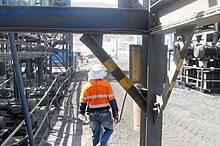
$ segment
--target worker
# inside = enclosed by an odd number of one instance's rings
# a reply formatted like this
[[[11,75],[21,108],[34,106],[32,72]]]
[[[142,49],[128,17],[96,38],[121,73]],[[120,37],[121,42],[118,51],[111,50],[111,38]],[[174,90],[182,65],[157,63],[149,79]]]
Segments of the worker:
[[[79,113],[78,117],[85,117],[85,114],[86,110],[89,115],[89,119],[90,125],[92,132],[92,140],[93,146],[105,146],[106,144],[113,132],[113,121],[112,116],[113,114],[114,122],[117,123],[119,119],[118,112],[118,108],[116,100],[111,86],[109,82],[103,79],[106,75],[107,74],[105,70],[101,65],[97,64],[95,64],[88,73],[88,82],[83,85],[82,91],[80,97],[80,106],[79,110],[80,114]],[[102,128],[104,128],[104,132],[101,137],[101,132]],[[112,114],[110,111],[110,106],[112,110]]]

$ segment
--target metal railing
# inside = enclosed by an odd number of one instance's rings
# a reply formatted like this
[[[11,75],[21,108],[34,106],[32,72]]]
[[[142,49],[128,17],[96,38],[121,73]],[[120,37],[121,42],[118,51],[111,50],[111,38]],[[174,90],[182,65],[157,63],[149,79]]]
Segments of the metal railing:
[[[47,110],[47,111],[43,118],[43,119],[38,128],[34,134],[34,140],[41,129],[46,119],[48,119],[48,124],[50,128],[50,110],[54,101],[58,96],[59,94],[62,90],[64,86],[67,82],[70,83],[70,80],[74,72],[75,72],[74,67],[70,67],[70,68],[65,71],[67,72],[63,72],[59,74],[58,74],[52,82],[48,89],[46,90],[44,94],[34,108],[29,112],[29,116],[35,112],[40,106],[41,103],[47,98],[49,98],[48,95],[50,92],[52,88],[55,84],[56,83],[58,83],[59,88],[58,89],[55,94],[55,95],[49,103],[48,101]],[[25,122],[25,120],[22,120],[20,123],[1,145],[2,146],[6,146],[7,144],[24,124]],[[60,86],[59,85],[59,80],[61,76],[62,76],[65,75],[66,77],[67,78],[63,81],[62,82]],[[25,137],[27,138],[27,134]],[[48,100],[49,102],[49,99]]]
[[[195,85],[195,87],[200,88],[198,89],[202,92],[204,90],[211,90],[213,89],[214,91],[214,88],[206,89],[204,88],[204,84],[209,83],[219,83],[220,85],[220,68],[213,68],[215,67],[206,68],[190,66],[183,65],[185,66],[182,66],[182,74],[179,74],[179,78],[181,78],[180,81],[187,84]],[[207,73],[212,73],[215,72],[219,72],[219,79],[209,79],[205,78],[204,74],[205,75]],[[195,70],[195,72],[194,76],[191,76],[187,75],[186,71],[190,71],[188,70]],[[189,82],[188,79],[192,81],[194,82]],[[218,90],[220,91],[220,87]],[[186,80],[183,80],[184,79]]]

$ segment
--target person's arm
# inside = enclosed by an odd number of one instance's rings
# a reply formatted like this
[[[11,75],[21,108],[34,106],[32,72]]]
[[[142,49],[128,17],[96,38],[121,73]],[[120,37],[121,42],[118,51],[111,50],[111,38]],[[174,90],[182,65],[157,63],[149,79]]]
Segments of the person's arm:
[[[115,99],[114,99],[110,101],[109,102],[112,109],[113,114],[118,113],[118,108],[117,103]]]
[[[83,88],[80,95],[80,105],[79,110],[80,114],[83,114],[84,115],[86,110],[87,102],[87,95],[86,97],[87,93],[86,95],[86,90]]]
[[[114,99],[110,101],[109,102],[112,109],[112,112],[115,124],[117,124],[119,122],[119,118],[118,109],[117,103],[115,99]]]
[[[80,99],[80,104],[78,118],[83,121],[85,122],[87,118],[86,118],[85,114],[87,103],[86,89],[85,91],[84,88],[83,88],[81,92]]]
[[[108,98],[110,105],[112,109],[113,119],[114,117],[115,123],[118,123],[119,119],[118,112],[118,108],[117,103],[115,97],[113,93],[112,87],[111,86],[109,82],[108,91]]]
[[[82,102],[80,102],[80,105],[79,110],[80,114],[84,115],[85,113],[86,108],[87,104]]]

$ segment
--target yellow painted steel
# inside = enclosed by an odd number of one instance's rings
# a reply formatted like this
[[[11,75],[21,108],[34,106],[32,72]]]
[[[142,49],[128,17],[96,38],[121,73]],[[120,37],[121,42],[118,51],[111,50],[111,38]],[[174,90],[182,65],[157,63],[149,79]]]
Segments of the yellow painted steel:
[[[108,71],[112,72],[113,71],[117,68],[117,66],[114,61],[110,58],[103,63],[105,67],[106,67]]]
[[[172,90],[175,84],[175,81],[172,81],[170,85],[169,90],[170,92]]]
[[[133,86],[133,84],[127,77],[123,77],[125,78],[122,78],[119,82],[124,89],[127,90],[132,86]]]
[[[184,59],[180,59],[178,63],[176,68],[175,73],[180,71],[180,69],[183,63]],[[168,90],[166,92],[166,98],[168,94],[170,92],[171,92],[175,84],[175,80],[174,82],[173,80],[169,86]]]
[[[177,65],[176,71],[179,71],[183,63],[184,59],[180,59]]]
[[[169,84],[169,88],[166,93],[166,98],[168,94],[170,92],[171,92],[175,84],[175,81],[172,81],[170,85]]]

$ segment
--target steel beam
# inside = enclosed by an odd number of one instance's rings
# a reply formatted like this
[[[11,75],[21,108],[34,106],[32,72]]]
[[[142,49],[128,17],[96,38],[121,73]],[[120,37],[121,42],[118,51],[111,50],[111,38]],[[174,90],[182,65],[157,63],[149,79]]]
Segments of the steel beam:
[[[145,97],[141,94],[141,93],[127,77],[122,71],[110,57],[100,45],[92,35],[88,34],[84,34],[80,39],[96,56],[99,60],[106,68],[119,83],[133,99],[139,106],[142,110],[142,111],[146,113],[147,105]]]
[[[93,8],[71,7],[54,7],[16,6],[0,6],[0,31],[23,32],[63,32],[86,33],[118,33],[141,34],[147,32],[148,24],[148,11],[144,10],[116,9],[118,8]]]
[[[161,33],[174,32],[178,29],[179,29],[183,27],[193,26],[191,25],[201,26],[211,24],[217,22],[219,22],[220,18],[220,0],[183,0],[161,0],[151,5],[150,10],[151,14],[154,14],[154,18],[159,20],[160,24],[159,24],[152,28],[152,32],[155,33]]]
[[[179,33],[177,30],[177,34],[178,34],[183,37],[184,37],[185,41],[183,41],[184,45],[181,49],[180,57],[177,59],[177,63],[175,69],[175,71],[170,76],[167,76],[165,86],[164,85],[162,96],[163,104],[160,109],[161,109],[162,112],[165,108],[169,99],[171,93],[173,88],[174,88],[175,83],[178,75],[179,75],[180,70],[184,61],[185,56],[186,58],[187,52],[188,51],[191,41],[191,40],[195,31],[195,26],[192,26],[185,29],[181,29]]]
[[[162,115],[160,118],[156,124],[155,122],[156,118],[155,118],[157,114],[155,112],[155,105],[157,102],[157,95],[160,95],[162,91],[163,87],[164,77],[164,47],[165,49],[164,42],[164,35],[160,34],[152,34],[154,35],[149,35],[148,40],[148,51],[147,72],[147,88],[148,90],[147,99],[147,141],[146,146],[161,146],[162,144]],[[155,62],[155,58],[160,58],[156,60]]]
[[[45,52],[17,52],[18,58],[19,60],[23,59],[27,59],[40,58],[46,57],[46,54]],[[0,61],[4,61],[2,62],[12,60],[12,53],[10,52],[6,52],[4,53],[0,52]],[[54,54],[49,52],[47,54],[48,55]]]

